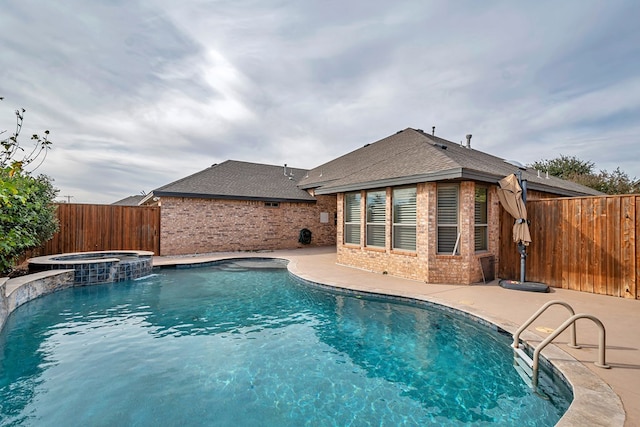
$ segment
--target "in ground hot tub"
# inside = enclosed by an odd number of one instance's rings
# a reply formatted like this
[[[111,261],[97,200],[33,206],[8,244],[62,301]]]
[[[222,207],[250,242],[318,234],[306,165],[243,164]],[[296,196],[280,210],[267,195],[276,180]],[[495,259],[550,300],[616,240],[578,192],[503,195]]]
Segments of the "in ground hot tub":
[[[83,252],[51,255],[28,259],[30,273],[48,270],[75,269],[74,285],[78,286],[117,282],[138,278],[151,274],[153,252],[147,251],[97,251],[93,252]]]

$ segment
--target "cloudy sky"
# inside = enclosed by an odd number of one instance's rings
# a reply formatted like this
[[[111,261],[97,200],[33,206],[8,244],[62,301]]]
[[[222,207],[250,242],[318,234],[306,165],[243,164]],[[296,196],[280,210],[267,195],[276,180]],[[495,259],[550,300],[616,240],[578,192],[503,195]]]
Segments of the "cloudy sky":
[[[595,163],[596,170],[620,168],[631,177],[640,177],[640,2],[575,0],[551,1],[402,0],[306,1],[279,0],[0,0],[0,29],[0,130],[13,131],[15,108],[25,107],[25,135],[49,129],[54,146],[38,171],[51,176],[63,199],[78,203],[111,203],[125,197],[149,191],[227,159],[310,168],[408,127],[421,128],[458,143],[471,132],[473,148],[525,163],[567,155]]]

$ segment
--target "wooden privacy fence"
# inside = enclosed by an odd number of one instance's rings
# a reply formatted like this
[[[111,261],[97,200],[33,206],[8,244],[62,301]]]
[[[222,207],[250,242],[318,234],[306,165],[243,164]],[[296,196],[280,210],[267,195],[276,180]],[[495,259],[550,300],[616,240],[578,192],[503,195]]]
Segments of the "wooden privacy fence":
[[[640,231],[640,195],[618,195],[612,196],[549,199],[526,201],[532,241],[527,249],[526,268],[526,281],[545,282],[549,286],[600,294],[640,299],[640,288],[637,283],[640,272],[640,248],[637,241]],[[502,208],[500,226],[499,278],[520,279],[520,256],[512,239],[512,227],[514,219]]]
[[[147,207],[110,205],[72,204],[61,203],[57,205],[57,211],[60,227],[59,231],[39,249],[33,251],[33,256],[72,252],[112,250],[142,250],[151,251],[158,255],[160,251],[160,207]]]

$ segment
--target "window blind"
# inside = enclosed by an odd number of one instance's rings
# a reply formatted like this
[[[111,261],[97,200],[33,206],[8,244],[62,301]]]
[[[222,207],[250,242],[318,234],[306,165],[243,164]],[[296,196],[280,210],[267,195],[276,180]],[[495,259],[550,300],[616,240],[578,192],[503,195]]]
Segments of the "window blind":
[[[488,217],[487,188],[481,187],[477,187],[475,191],[474,222],[475,222],[474,231],[475,251],[488,250]]]
[[[414,251],[416,250],[416,217],[417,213],[416,202],[417,191],[414,186],[409,188],[404,188],[394,189],[393,194],[393,248]]]
[[[344,243],[360,244],[361,199],[361,196],[359,192],[357,193],[345,193],[344,210]]]
[[[455,248],[457,253],[456,243],[458,235],[458,214],[459,210],[458,203],[458,198],[459,188],[457,184],[448,184],[444,185],[439,185],[437,189],[437,213],[438,235],[438,253],[445,253],[452,254]]]
[[[366,242],[367,246],[384,247],[386,242],[385,235],[386,207],[386,192],[385,190],[367,192],[367,225],[366,229],[367,233],[366,238]]]

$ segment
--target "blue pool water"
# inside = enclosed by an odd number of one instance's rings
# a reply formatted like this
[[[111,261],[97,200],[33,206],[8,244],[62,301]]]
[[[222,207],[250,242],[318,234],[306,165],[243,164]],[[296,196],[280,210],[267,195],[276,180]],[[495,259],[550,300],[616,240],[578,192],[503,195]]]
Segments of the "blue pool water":
[[[283,268],[246,269],[247,266],[270,267],[274,262],[236,261],[209,267],[160,271],[155,275],[141,280],[69,289],[34,300],[14,311],[0,335],[0,425],[85,426],[313,426],[486,425],[553,426],[569,406],[571,394],[564,386],[546,381],[543,399],[522,382],[513,367],[509,338],[467,319],[438,309],[329,291],[296,280]]]

